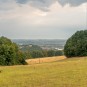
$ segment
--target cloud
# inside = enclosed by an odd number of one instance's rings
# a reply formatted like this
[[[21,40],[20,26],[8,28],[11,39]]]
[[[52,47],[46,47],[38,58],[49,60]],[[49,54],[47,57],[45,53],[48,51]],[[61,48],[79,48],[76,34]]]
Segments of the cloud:
[[[86,7],[87,3],[81,4],[83,5],[78,4],[76,4],[80,6],[76,6],[73,4],[72,3],[73,7],[69,5],[67,1],[65,0],[61,0],[60,4],[59,1],[60,0],[15,0],[0,0],[0,35],[2,35],[6,36],[10,38],[38,38],[36,39],[41,38],[68,38],[73,33],[78,30],[82,29],[86,29],[87,28],[86,21]],[[69,3],[71,3],[70,0]],[[61,2],[63,1],[64,3]],[[62,6],[63,5],[65,6]]]
[[[82,4],[86,2],[87,2],[87,0],[58,0],[61,5],[70,4],[72,6],[77,6]]]
[[[49,6],[53,4],[56,0],[16,0],[17,3],[22,4],[28,4],[33,7],[37,8],[43,11],[49,11]]]
[[[9,11],[10,10],[14,10],[16,8],[17,4],[14,0],[0,0],[0,12]]]
[[[31,0],[16,0],[17,3],[24,4],[28,2],[29,1]]]
[[[10,10],[14,9],[14,4],[17,6],[18,5],[22,7],[24,5],[26,5],[34,7],[36,9],[38,9],[42,11],[47,12],[51,10],[49,9],[51,5],[52,5],[57,2],[61,4],[59,5],[66,6],[64,5],[69,4],[71,6],[78,6],[86,2],[87,2],[87,0],[78,0],[80,1],[76,0],[0,0],[0,10]]]
[[[80,1],[76,0],[16,0],[17,3],[22,4],[26,4],[27,3],[32,6],[41,10],[45,11],[49,11],[49,7],[56,2],[58,2],[63,6],[67,4],[69,4],[71,6],[77,6],[82,4],[86,2],[87,2],[87,0],[78,0]]]

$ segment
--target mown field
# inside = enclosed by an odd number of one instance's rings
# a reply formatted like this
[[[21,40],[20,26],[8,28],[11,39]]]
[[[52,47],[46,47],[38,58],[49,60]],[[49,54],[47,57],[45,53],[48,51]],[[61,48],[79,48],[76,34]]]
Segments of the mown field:
[[[85,57],[81,58],[73,58],[61,60],[53,61],[55,62],[46,63],[34,64],[22,66],[1,66],[0,69],[0,87],[87,87],[87,58]]]

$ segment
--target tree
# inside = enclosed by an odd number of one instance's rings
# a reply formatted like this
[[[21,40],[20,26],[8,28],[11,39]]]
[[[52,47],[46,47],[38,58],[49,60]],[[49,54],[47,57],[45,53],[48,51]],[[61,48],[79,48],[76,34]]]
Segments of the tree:
[[[19,52],[18,47],[15,43],[11,42],[11,40],[5,37],[0,37],[0,65],[11,65],[22,64],[20,60],[19,59],[18,50]]]
[[[62,56],[63,55],[63,51],[57,50],[59,51],[55,51],[55,56]]]
[[[55,55],[55,51],[53,50],[48,50],[47,53],[48,57],[56,56]]]
[[[31,52],[30,53],[32,57],[33,58],[37,58],[44,57],[44,55],[42,51],[38,51],[37,49],[37,51],[35,50]]]
[[[24,52],[20,51],[18,51],[18,64],[21,64],[26,65],[28,63],[26,62],[25,61],[26,57],[27,57]]]
[[[87,30],[80,30],[82,31],[78,31],[69,38],[66,43],[64,47],[64,53],[66,57],[70,57],[83,56],[87,56]]]

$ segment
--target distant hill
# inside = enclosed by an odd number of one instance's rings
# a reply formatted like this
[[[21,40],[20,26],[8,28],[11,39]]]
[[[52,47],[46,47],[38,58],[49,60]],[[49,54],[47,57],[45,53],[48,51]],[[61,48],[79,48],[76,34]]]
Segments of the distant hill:
[[[19,45],[19,49],[22,51],[26,51],[24,52],[29,51],[31,52],[32,51],[38,51],[36,50],[42,51],[42,48],[36,45],[35,45],[29,44],[31,45]]]
[[[66,40],[60,39],[35,39],[31,40],[27,39],[13,39],[12,41],[20,45],[27,45],[31,44],[40,46],[42,49],[55,49],[60,48],[58,49],[63,49],[66,42]]]

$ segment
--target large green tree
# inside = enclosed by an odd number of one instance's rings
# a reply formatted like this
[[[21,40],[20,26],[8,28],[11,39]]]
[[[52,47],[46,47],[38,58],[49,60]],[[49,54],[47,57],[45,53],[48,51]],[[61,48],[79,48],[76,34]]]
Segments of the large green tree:
[[[82,31],[78,31],[69,38],[66,43],[64,48],[64,52],[65,56],[70,57],[83,56],[87,56],[87,30],[80,30]]]
[[[25,65],[26,64],[25,60],[22,58],[21,62],[20,60],[20,56],[19,52],[18,47],[15,43],[11,42],[11,40],[5,37],[0,37],[0,65],[13,65],[20,64],[24,64],[25,61]]]

